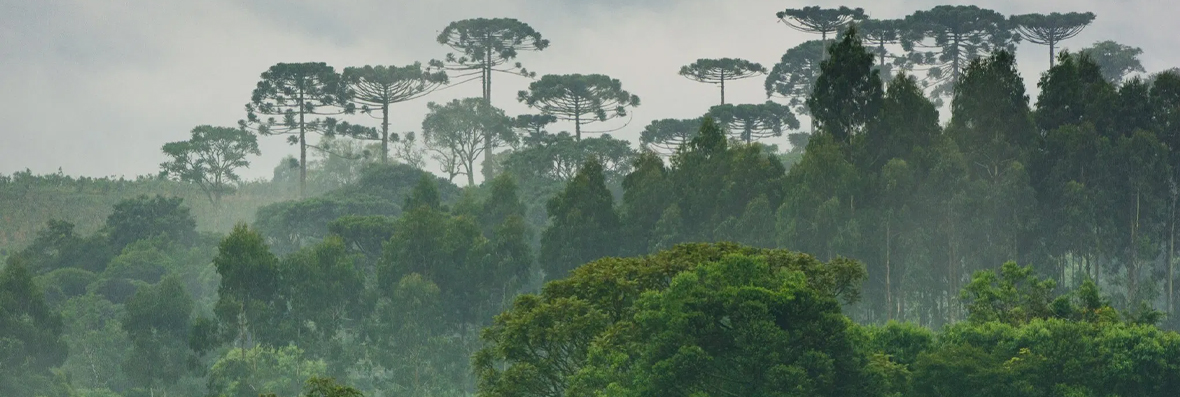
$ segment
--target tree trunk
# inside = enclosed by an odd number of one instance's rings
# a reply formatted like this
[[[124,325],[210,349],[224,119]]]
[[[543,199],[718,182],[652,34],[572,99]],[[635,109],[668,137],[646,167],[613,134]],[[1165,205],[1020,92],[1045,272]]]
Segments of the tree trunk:
[[[725,75],[724,71],[725,70],[721,71],[720,85],[721,105],[725,105]]]
[[[382,142],[382,164],[388,164],[389,156],[389,104],[387,100],[382,106],[382,134],[381,138]]]
[[[300,154],[300,198],[305,197],[307,169],[307,155],[305,115],[304,98],[302,90],[299,95],[298,106],[299,104],[299,132]]]
[[[1167,288],[1168,292],[1167,303],[1168,316],[1172,316],[1174,312],[1174,265],[1176,214],[1176,195],[1173,194],[1170,211],[1169,224],[1169,238],[1168,251],[1166,256],[1167,260],[1168,277]]]
[[[891,219],[886,219],[886,228],[885,235],[886,239],[885,250],[886,248],[885,257],[885,281],[886,287],[885,291],[886,297],[887,319],[890,320],[894,319],[892,289],[891,284],[891,233]]]
[[[576,141],[580,141],[581,136],[580,109],[580,103],[576,100],[574,101],[575,133]]]
[[[1055,44],[1057,44],[1053,41],[1049,41],[1050,61],[1050,68],[1051,68],[1055,66]]]
[[[1129,246],[1130,252],[1130,259],[1128,268],[1127,303],[1127,308],[1130,309],[1137,303],[1138,275],[1139,265],[1136,243],[1139,224],[1141,195],[1137,189],[1136,194],[1136,202],[1135,215],[1131,227],[1130,242]]]
[[[484,182],[492,180],[494,173],[493,151],[494,147],[493,142],[493,134],[490,130],[484,132],[484,149],[483,153],[484,157],[482,164],[482,174]],[[491,64],[491,51],[489,49],[485,56],[485,66],[486,70],[485,78],[484,101],[486,106],[491,107],[490,94],[491,96],[491,79],[492,75]],[[469,181],[473,179],[469,176]]]

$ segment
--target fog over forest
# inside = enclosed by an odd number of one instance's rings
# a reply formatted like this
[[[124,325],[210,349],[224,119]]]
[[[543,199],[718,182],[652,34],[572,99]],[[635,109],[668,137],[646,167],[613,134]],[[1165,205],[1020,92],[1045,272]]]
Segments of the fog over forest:
[[[1180,387],[1180,63],[1174,35],[1161,34],[1176,6],[1159,2],[1042,1],[947,4],[931,1],[882,1],[871,6],[730,1],[410,1],[12,2],[0,4],[0,116],[6,120],[0,142],[0,397],[413,397],[996,396],[1045,397],[1176,396]]]

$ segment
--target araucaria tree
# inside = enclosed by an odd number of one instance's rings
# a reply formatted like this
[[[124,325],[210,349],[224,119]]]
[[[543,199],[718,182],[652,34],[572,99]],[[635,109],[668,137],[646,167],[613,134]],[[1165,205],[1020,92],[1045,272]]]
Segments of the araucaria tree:
[[[236,173],[237,169],[248,166],[247,155],[260,155],[256,136],[241,128],[215,127],[206,124],[193,128],[190,140],[166,143],[161,150],[172,159],[161,164],[162,172],[179,180],[197,184],[212,202],[219,201],[222,195],[233,191],[232,183],[240,181],[240,177]]]
[[[641,133],[640,141],[643,148],[666,155],[674,154],[679,148],[692,140],[698,133],[703,120],[699,118],[695,119],[665,119],[652,121]]]
[[[471,77],[478,72],[479,76],[466,81],[477,79],[482,82],[482,97],[489,105],[491,93],[491,76],[493,72],[503,72],[521,74],[527,76],[534,75],[518,63],[504,67],[522,51],[541,51],[549,46],[549,41],[542,38],[542,35],[527,24],[515,19],[505,18],[488,19],[477,18],[452,22],[438,35],[437,42],[460,52],[460,54],[449,53],[446,59],[451,65],[449,69],[467,72],[456,76],[461,79]]]
[[[1024,39],[1036,44],[1049,46],[1050,68],[1054,65],[1056,58],[1056,47],[1060,42],[1077,36],[1096,18],[1095,14],[1089,12],[1081,13],[1073,12],[1064,14],[1055,12],[1050,14],[1029,14],[1012,16],[1010,20]]]
[[[796,114],[811,114],[805,105],[807,98],[811,95],[814,84],[820,73],[821,58],[813,56],[815,52],[826,51],[823,41],[814,40],[803,43],[788,50],[767,76],[764,86],[768,97],[781,97],[788,100],[788,104]]]
[[[601,74],[584,75],[580,74],[546,75],[529,85],[529,90],[518,92],[518,100],[546,114],[551,115],[560,120],[571,121],[575,123],[575,139],[581,140],[582,126],[594,122],[599,122],[614,118],[627,116],[627,108],[639,106],[640,102],[639,97],[623,90],[620,81]]]
[[[976,6],[959,6],[941,5],[927,11],[919,11],[906,17],[906,23],[923,38],[914,44],[920,47],[933,48],[937,52],[928,57],[933,63],[928,73],[926,84],[932,98],[939,98],[951,94],[965,67],[973,60],[997,50],[1006,50],[1014,53],[1016,43],[1020,38],[1004,15],[989,9],[983,9]]]
[[[845,6],[837,8],[827,9],[816,6],[811,6],[800,9],[788,9],[776,13],[776,17],[787,26],[804,33],[821,34],[821,43],[826,43],[829,34],[834,34],[852,22],[864,19],[868,17],[861,8],[852,9]],[[827,54],[820,50],[821,59]]]
[[[370,66],[345,68],[342,76],[350,92],[351,100],[364,113],[381,119],[380,137],[382,152],[382,162],[388,162],[390,150],[389,113],[391,105],[419,98],[448,83],[448,77],[445,71],[434,67],[424,67],[420,62],[405,66]]]
[[[718,84],[720,88],[721,104],[725,105],[725,85],[726,81],[745,79],[765,74],[767,70],[760,64],[741,59],[724,58],[722,59],[700,59],[692,64],[684,66],[680,69],[679,74],[691,80],[704,83]]]
[[[461,172],[467,176],[469,187],[474,185],[475,161],[482,156],[489,157],[493,154],[487,150],[515,140],[515,136],[511,127],[511,119],[504,115],[503,111],[490,106],[478,98],[466,98],[441,105],[431,102],[428,106],[430,112],[423,121],[422,126],[426,144],[433,151],[444,157],[453,157],[454,163],[462,168]],[[486,165],[483,170],[483,178],[490,181],[493,177]]]
[[[315,116],[334,115],[354,112],[355,106],[349,102],[346,86],[334,68],[323,63],[310,62],[306,63],[278,63],[261,75],[261,79],[253,92],[251,102],[246,105],[247,119],[239,122],[243,127],[251,126],[264,135],[289,135],[288,142],[300,145],[300,196],[304,195],[306,189],[308,132],[329,136],[334,135],[336,124],[332,118],[320,119]]]
[[[800,123],[788,107],[771,101],[761,104],[747,104],[735,105],[729,104],[714,106],[709,110],[708,115],[713,117],[720,123],[726,126],[731,136],[749,144],[758,139],[782,136],[784,130],[799,129]]]

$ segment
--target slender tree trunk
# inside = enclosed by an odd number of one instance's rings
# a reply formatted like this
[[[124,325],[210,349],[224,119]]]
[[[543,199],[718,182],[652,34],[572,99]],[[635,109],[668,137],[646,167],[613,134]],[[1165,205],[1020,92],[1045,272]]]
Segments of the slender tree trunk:
[[[725,75],[724,71],[725,70],[721,71],[720,85],[721,105],[725,105]]]
[[[382,142],[382,164],[388,164],[389,160],[389,104],[387,100],[382,106],[382,134],[381,138]]]
[[[1168,292],[1167,303],[1167,307],[1169,316],[1174,315],[1174,264],[1176,217],[1176,195],[1173,194],[1170,211],[1169,224],[1169,238],[1168,251],[1166,256],[1167,260],[1168,277],[1167,288]]]
[[[493,133],[490,131],[484,131],[484,149],[483,153],[484,157],[482,164],[482,175],[485,182],[493,179],[495,170],[494,169],[493,151],[494,147],[493,140]],[[491,52],[489,49],[485,55],[485,78],[484,101],[486,106],[491,107],[491,103],[492,65]]]
[[[575,99],[574,104],[575,128],[576,134],[575,133],[576,141],[580,141],[581,136],[580,109],[580,105],[579,101]]]
[[[952,70],[953,68],[953,84],[957,84],[959,80],[960,72],[960,59],[962,50],[960,44],[960,39],[958,35],[954,35],[953,44],[955,47],[955,57],[954,55]]]
[[[1137,303],[1138,275],[1139,265],[1136,243],[1139,225],[1141,193],[1137,190],[1136,193],[1136,202],[1135,215],[1131,227],[1130,242],[1129,246],[1130,250],[1130,259],[1128,269],[1128,275],[1127,308],[1130,309]]]
[[[1057,44],[1053,41],[1049,41],[1050,63],[1050,68],[1054,67],[1055,65],[1055,44]]]
[[[886,219],[886,228],[885,235],[886,239],[885,268],[886,272],[885,277],[886,291],[885,289],[886,297],[887,319],[890,320],[894,319],[892,290],[891,281],[891,219]]]
[[[304,95],[302,90],[299,95],[298,106],[299,104],[299,131],[300,153],[300,197],[305,197],[306,188],[307,166],[307,155],[306,132],[305,118]]]

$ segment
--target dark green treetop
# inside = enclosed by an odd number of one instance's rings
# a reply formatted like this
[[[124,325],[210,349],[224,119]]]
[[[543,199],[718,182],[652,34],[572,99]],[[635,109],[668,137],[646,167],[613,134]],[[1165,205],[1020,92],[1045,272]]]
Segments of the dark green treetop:
[[[631,94],[623,89],[620,81],[601,74],[584,75],[580,74],[546,75],[530,84],[529,89],[518,93],[518,101],[560,120],[575,122],[575,139],[581,140],[583,125],[615,118],[628,116],[627,109],[641,105],[639,97]]]
[[[693,64],[682,66],[679,72],[680,75],[694,81],[719,85],[721,94],[721,104],[725,104],[725,83],[729,81],[750,78],[764,74],[768,71],[760,64],[741,59],[728,58],[720,59],[699,59]]]
[[[171,157],[170,161],[161,164],[162,172],[179,180],[197,184],[205,193],[211,202],[220,200],[221,196],[234,190],[232,184],[241,181],[236,169],[249,167],[248,155],[260,155],[256,136],[242,128],[215,127],[207,125],[201,125],[192,129],[190,140],[167,143],[162,148],[163,152]]]
[[[1080,13],[1074,12],[1064,14],[1055,12],[1050,14],[1032,14],[1016,15],[1009,18],[1023,38],[1035,44],[1049,46],[1050,67],[1052,67],[1056,59],[1055,49],[1060,42],[1074,37],[1081,33],[1096,17],[1094,13],[1088,12]]]
[[[424,67],[420,62],[404,66],[379,66],[348,67],[343,70],[342,77],[350,92],[350,100],[364,113],[380,119],[382,123],[379,138],[382,144],[382,161],[387,163],[389,156],[389,142],[398,138],[391,135],[389,129],[389,114],[391,105],[416,99],[429,94],[449,82],[448,77],[445,71],[433,66]]]

